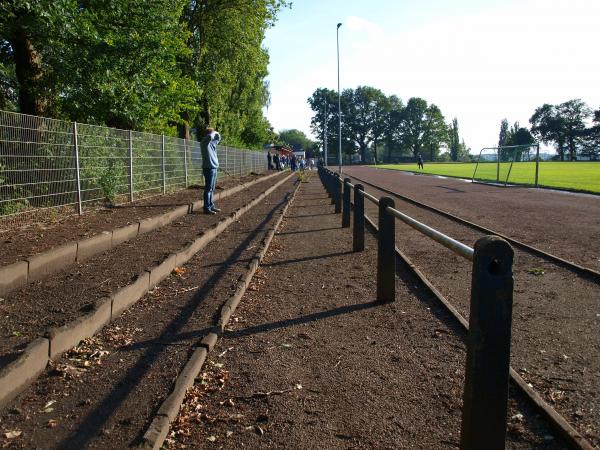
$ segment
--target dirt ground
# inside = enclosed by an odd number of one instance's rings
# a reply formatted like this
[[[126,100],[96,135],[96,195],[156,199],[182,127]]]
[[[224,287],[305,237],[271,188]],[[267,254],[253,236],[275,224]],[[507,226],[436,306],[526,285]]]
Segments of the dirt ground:
[[[44,333],[49,327],[61,326],[75,319],[92,306],[95,301],[112,293],[131,282],[143,271],[161,262],[171,253],[178,251],[191,241],[201,232],[217,222],[224,216],[249,202],[285,175],[258,183],[217,203],[223,212],[216,215],[206,215],[201,212],[187,215],[163,227],[137,237],[84,262],[71,265],[64,270],[41,280],[27,285],[6,295],[0,302],[0,363],[4,364],[17,357],[27,344]]]
[[[46,221],[0,233],[0,265],[9,264],[60,245],[97,234],[101,232],[130,224],[139,220],[163,213],[182,205],[186,205],[202,198],[203,192],[202,186],[194,186],[171,194],[154,196],[112,208],[102,208],[87,210],[80,216],[75,214],[64,217],[60,217],[53,221]],[[219,181],[217,189],[221,190],[256,179],[259,175],[250,175],[239,178],[225,178]]]
[[[375,301],[376,240],[368,234],[364,253],[351,253],[351,231],[340,229],[340,216],[335,214],[318,180],[315,176],[309,184],[303,185],[272,245],[223,338],[210,355],[203,374],[191,390],[166,442],[165,448],[338,448],[342,449],[375,448],[415,448],[440,449],[457,448],[459,443],[465,352],[462,331],[437,304],[419,282],[402,269],[398,273],[395,304],[380,304]],[[513,392],[510,398],[508,448],[558,449],[565,446],[522,398]]]
[[[125,449],[137,445],[161,403],[172,389],[173,383],[195,346],[215,323],[215,315],[227,299],[266,235],[273,226],[295,186],[293,177],[243,216],[185,265],[179,273],[170,276],[95,337],[84,342],[50,367],[45,374],[0,413],[0,446],[11,448],[57,448]],[[11,431],[21,433],[18,438],[7,439],[4,434]]]
[[[456,179],[412,174],[405,172],[365,167],[347,167],[346,173],[353,175],[481,225],[539,248],[545,251],[590,268],[600,272],[600,196],[542,189],[515,187],[506,188],[480,184],[475,184]]]
[[[600,445],[600,410],[598,406],[600,395],[600,286],[596,282],[515,248],[515,261],[513,270],[515,281],[513,315],[512,350],[512,365],[538,392],[584,436],[595,445]],[[471,263],[396,220],[396,244],[420,269],[445,297],[449,299],[464,317],[469,317]],[[397,209],[470,246],[483,234],[433,213],[396,199]],[[366,202],[367,215],[376,220],[378,216],[377,207]],[[389,195],[368,186],[366,191],[378,197]],[[429,177],[416,175],[414,184]],[[387,175],[387,171],[381,170],[372,175],[372,179],[380,173]],[[510,236],[511,230],[500,230]],[[485,186],[484,189],[502,189]],[[500,190],[510,194],[513,190]],[[520,217],[514,223],[521,223]],[[427,191],[427,184],[422,191]]]

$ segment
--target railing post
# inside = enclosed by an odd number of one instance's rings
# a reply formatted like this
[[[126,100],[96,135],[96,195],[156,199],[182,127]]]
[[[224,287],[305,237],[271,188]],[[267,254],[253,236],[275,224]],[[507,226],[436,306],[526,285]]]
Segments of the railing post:
[[[364,197],[361,192],[364,192],[364,187],[360,184],[356,184],[354,187],[354,217],[353,240],[353,252],[364,251],[364,226],[365,222],[364,215]]]
[[[393,199],[388,197],[382,197],[379,201],[379,222],[378,245],[377,284],[377,300],[383,302],[393,302],[395,299],[395,276],[396,272],[395,237],[395,217],[386,212],[387,207],[394,208],[395,204]]]
[[[161,151],[162,171],[163,190],[163,194],[166,194],[166,180],[165,159],[165,138],[164,134],[162,135],[161,136]]]
[[[329,187],[329,192],[331,199],[331,204],[334,205],[335,203],[335,184],[336,180],[335,176],[332,172],[328,171],[327,170],[327,175]]]
[[[351,207],[351,197],[350,190],[351,192],[350,183],[350,178],[344,178],[343,193],[343,200],[342,223],[342,227],[345,228],[350,227],[351,221],[350,213]]]
[[[513,290],[513,277],[512,268],[514,252],[510,245],[504,240],[495,236],[486,236],[477,241],[474,248],[469,325],[469,332],[467,338],[467,355],[461,429],[461,450],[475,450],[480,449],[503,450],[505,447],[510,355]]]
[[[185,182],[185,186],[187,189],[188,185],[188,167],[187,156],[188,152],[187,147],[187,139],[184,139],[184,162]]]
[[[128,135],[128,141],[129,163],[129,198],[130,202],[134,202],[134,183],[133,160],[133,151],[132,132],[133,131],[129,130]]]
[[[82,213],[82,209],[81,186],[80,167],[79,152],[78,135],[77,122],[73,122],[73,133],[75,157],[76,166],[77,202],[77,211],[80,216]]]
[[[342,199],[341,180],[339,176],[340,175],[336,173],[334,176],[334,193],[335,209],[335,213],[337,214],[342,212]]]

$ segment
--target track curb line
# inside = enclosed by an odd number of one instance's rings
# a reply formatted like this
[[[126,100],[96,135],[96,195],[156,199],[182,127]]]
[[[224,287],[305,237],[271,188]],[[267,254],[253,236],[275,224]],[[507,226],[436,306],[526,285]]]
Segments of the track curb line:
[[[116,228],[112,230],[101,231],[90,237],[66,243],[62,245],[0,267],[0,295],[4,295],[29,283],[43,278],[59,271],[76,262],[81,262],[134,238],[155,230],[170,223],[179,218],[192,213],[203,206],[203,199],[198,201],[180,206],[161,214],[140,220],[131,224]],[[281,174],[283,172],[276,172],[246,183],[240,184],[215,195],[216,200],[223,199],[252,186],[258,183],[266,181]]]
[[[170,424],[177,416],[188,389],[192,386],[202,368],[209,351],[213,349],[224,329],[247,289],[260,263],[268,250],[270,244],[302,184],[299,180],[297,185],[272,229],[268,232],[252,260],[248,265],[247,272],[238,280],[235,292],[224,304],[221,309],[217,329],[209,333],[201,340],[200,345],[194,352],[175,382],[175,386],[169,396],[165,399],[144,435],[138,449],[143,450],[156,450],[161,448],[169,432]],[[206,352],[201,356],[197,356],[198,351]]]
[[[183,250],[177,253],[171,253],[167,258],[157,265],[145,270],[131,283],[106,297],[99,299],[92,307],[92,311],[60,327],[52,327],[43,334],[48,344],[44,355],[37,355],[35,364],[29,363],[31,357],[27,350],[14,361],[0,369],[0,407],[6,404],[34,381],[43,371],[49,361],[57,358],[63,353],[76,345],[82,340],[93,336],[106,325],[114,320],[124,311],[143,297],[147,291],[167,278],[176,266],[176,262],[183,264],[188,261],[219,235],[246,212],[259,203],[281,185],[291,178],[293,174],[289,174],[245,205],[239,208],[204,232]],[[38,338],[29,344],[27,349],[38,340]],[[42,364],[44,369],[40,370]]]

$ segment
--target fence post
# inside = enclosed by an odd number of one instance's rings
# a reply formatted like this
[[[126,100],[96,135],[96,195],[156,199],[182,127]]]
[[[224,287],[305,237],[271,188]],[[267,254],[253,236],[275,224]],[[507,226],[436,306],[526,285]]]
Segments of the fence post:
[[[129,130],[128,135],[128,140],[129,162],[129,196],[130,202],[134,202],[134,183],[133,160],[133,151],[132,134],[132,130]]]
[[[354,217],[353,240],[353,252],[364,251],[364,225],[365,221],[364,216],[364,197],[361,192],[364,192],[364,188],[362,184],[356,184],[354,187]]]
[[[351,199],[350,190],[351,192],[350,183],[350,178],[344,178],[343,193],[343,200],[342,223],[342,227],[345,228],[350,227],[351,221],[350,215],[351,203]]]
[[[329,186],[329,192],[331,199],[331,204],[334,205],[335,203],[335,180],[336,182],[335,176],[332,172],[328,171],[326,172]]]
[[[383,302],[393,302],[395,299],[395,275],[396,271],[395,238],[395,217],[385,211],[387,207],[394,208],[395,204],[393,199],[389,197],[382,197],[379,201],[379,219],[378,248],[377,281],[377,300]]]
[[[185,181],[185,186],[187,189],[188,185],[188,171],[187,152],[188,154],[187,145],[187,139],[184,139],[184,161]]]
[[[165,159],[165,137],[163,133],[161,136],[161,151],[162,171],[163,190],[163,194],[166,194],[166,180]]]
[[[513,291],[513,279],[512,268],[514,252],[510,245],[504,240],[495,236],[486,236],[477,241],[474,248],[469,325],[469,332],[467,338],[467,355],[461,429],[461,450],[474,450],[479,449],[500,450],[505,448],[510,356]]]
[[[341,213],[342,207],[342,199],[341,180],[339,174],[336,173],[334,176],[334,194],[335,208],[335,212],[336,214]]]
[[[80,216],[82,212],[81,183],[80,170],[79,151],[78,136],[77,122],[73,122],[73,131],[75,158],[76,166],[77,200],[77,211]]]

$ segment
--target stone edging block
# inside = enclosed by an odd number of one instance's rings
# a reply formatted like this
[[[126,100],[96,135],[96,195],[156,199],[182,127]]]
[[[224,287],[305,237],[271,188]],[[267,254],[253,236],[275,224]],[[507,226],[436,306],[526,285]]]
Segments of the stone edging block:
[[[0,296],[27,283],[29,265],[28,261],[18,261],[12,264],[0,267]]]
[[[128,308],[143,296],[146,294],[150,286],[150,272],[145,271],[140,274],[134,282],[120,289],[111,295],[112,302],[111,321],[115,320],[122,312]]]
[[[147,270],[150,274],[149,284],[149,288],[152,288],[158,284],[168,276],[175,268],[176,254],[171,254],[159,264]]]
[[[125,242],[134,238],[138,236],[140,223],[135,221],[135,223],[125,226],[114,229],[112,233],[112,238],[111,247],[115,247]]]
[[[112,245],[113,232],[104,231],[100,233],[88,238],[78,241],[77,254],[77,262],[82,262],[97,254],[102,253],[110,249]]]
[[[52,328],[47,332],[47,336],[50,342],[49,351],[49,356],[52,360],[61,354],[77,345],[82,340],[92,336],[106,324],[110,322],[112,298],[102,298],[94,306],[93,311],[61,327]]]
[[[67,244],[49,250],[49,251],[27,258],[29,265],[28,282],[38,280],[50,274],[58,271],[76,261],[78,242],[72,242]]]
[[[48,361],[49,347],[49,341],[45,338],[38,338],[30,343],[18,359],[10,363],[0,370],[0,407],[4,406],[24,389],[45,370]]]

